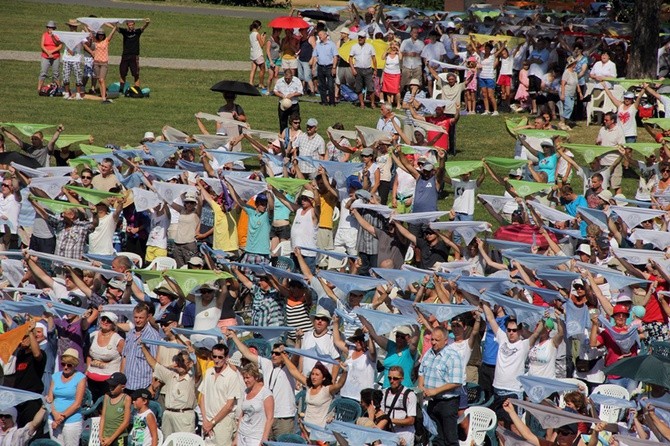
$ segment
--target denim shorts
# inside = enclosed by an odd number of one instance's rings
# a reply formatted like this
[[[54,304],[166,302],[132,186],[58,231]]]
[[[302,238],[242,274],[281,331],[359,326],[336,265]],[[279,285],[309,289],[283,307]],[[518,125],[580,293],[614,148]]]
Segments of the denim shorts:
[[[479,86],[480,88],[484,88],[495,89],[495,80],[493,79],[485,79],[480,77],[479,80]]]

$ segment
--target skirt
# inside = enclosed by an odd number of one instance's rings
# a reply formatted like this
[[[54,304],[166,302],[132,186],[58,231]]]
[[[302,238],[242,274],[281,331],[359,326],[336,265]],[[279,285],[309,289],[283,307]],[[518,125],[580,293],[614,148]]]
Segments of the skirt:
[[[401,74],[393,74],[383,73],[382,78],[382,85],[381,89],[383,93],[392,94],[399,94],[400,90]]]

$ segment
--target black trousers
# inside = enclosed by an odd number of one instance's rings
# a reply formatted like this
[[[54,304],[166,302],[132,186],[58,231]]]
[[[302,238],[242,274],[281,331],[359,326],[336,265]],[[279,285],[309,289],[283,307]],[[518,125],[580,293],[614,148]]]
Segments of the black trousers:
[[[286,110],[282,110],[278,104],[278,114],[280,130],[278,131],[281,132],[288,127],[288,120],[290,116],[294,113],[299,114],[300,110],[299,104],[294,104]]]
[[[493,384],[495,369],[495,365],[481,364],[478,375],[479,381],[478,383],[482,389],[485,393],[487,400],[493,393]]]
[[[430,417],[435,423],[437,428],[438,434],[434,439],[432,444],[435,446],[459,446],[458,429],[458,420],[459,398],[455,397],[447,400],[431,400],[428,405],[428,413]]]
[[[333,75],[333,64],[330,65],[317,65],[318,90],[320,95],[320,102],[323,104],[335,105],[335,79]]]

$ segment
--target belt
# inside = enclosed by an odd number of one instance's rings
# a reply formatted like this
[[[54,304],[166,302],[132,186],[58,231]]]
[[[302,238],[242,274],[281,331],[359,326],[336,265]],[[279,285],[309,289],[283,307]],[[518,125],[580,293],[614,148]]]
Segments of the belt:
[[[334,65],[332,64],[325,65],[319,64],[318,65],[318,66],[326,68],[328,67],[332,67]]]
[[[165,411],[181,413],[191,411],[193,411],[193,409],[188,408],[182,409],[178,409],[166,408]]]

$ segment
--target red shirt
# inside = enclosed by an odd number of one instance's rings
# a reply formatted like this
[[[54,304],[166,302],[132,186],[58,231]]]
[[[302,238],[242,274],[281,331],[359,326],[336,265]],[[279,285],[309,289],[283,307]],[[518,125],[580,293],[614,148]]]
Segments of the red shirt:
[[[47,32],[43,32],[44,47],[49,50],[54,51],[61,43],[55,39],[53,35]],[[52,59],[56,59],[60,58],[60,52],[55,52],[50,56],[43,51],[41,54],[41,57],[47,59],[51,58]]]
[[[667,282],[660,278],[650,275],[648,280],[652,281],[659,281],[655,293],[650,298],[645,308],[645,315],[642,319],[642,323],[661,322],[666,324],[668,320],[667,316],[660,306],[659,298],[663,298],[657,294],[660,291],[665,291],[667,288]]]
[[[445,115],[437,117],[438,116],[426,117],[426,122],[439,126],[445,129],[447,133],[442,133],[438,140],[434,144],[434,146],[445,150],[449,150],[449,137],[448,133],[454,118],[447,118]],[[427,140],[432,141],[436,136],[439,132],[431,131],[427,131]]]

